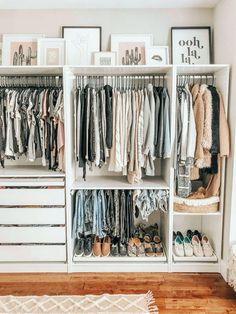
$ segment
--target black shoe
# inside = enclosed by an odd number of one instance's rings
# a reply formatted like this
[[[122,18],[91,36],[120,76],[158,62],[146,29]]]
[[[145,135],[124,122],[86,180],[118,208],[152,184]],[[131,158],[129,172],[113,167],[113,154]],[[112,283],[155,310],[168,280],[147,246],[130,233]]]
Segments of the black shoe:
[[[198,237],[200,241],[202,240],[202,236],[200,232],[197,230],[195,230],[193,234],[194,235],[198,236]]]
[[[182,242],[184,239],[184,237],[180,231],[176,231],[178,232],[176,233],[178,237],[179,236]]]
[[[192,231],[190,229],[186,231],[188,232],[186,234],[189,239],[192,240],[193,235],[194,235]]]
[[[84,253],[84,238],[79,238],[79,240],[78,238],[74,248],[74,256],[77,257],[82,257]]]
[[[84,241],[84,256],[86,257],[90,257],[92,254],[92,238],[90,237],[86,237]]]

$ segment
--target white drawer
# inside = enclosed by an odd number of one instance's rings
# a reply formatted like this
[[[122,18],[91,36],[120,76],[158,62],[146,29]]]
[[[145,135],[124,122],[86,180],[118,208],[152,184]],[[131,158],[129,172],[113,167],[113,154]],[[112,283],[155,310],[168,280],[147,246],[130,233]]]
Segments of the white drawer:
[[[65,231],[65,227],[0,227],[0,243],[64,243],[66,242]]]
[[[65,194],[64,189],[52,189],[54,188],[46,189],[20,189],[14,188],[12,189],[0,189],[0,206],[10,206],[23,205],[21,206],[28,205],[53,205],[57,206],[61,205],[65,205]]]
[[[10,246],[0,245],[0,262],[66,262],[66,246],[64,245],[16,245]]]
[[[65,224],[65,208],[37,208],[34,207],[30,208],[0,208],[0,225],[7,224],[5,225],[12,224],[21,224],[25,225],[30,224],[37,224],[42,225],[51,224],[58,225]]]

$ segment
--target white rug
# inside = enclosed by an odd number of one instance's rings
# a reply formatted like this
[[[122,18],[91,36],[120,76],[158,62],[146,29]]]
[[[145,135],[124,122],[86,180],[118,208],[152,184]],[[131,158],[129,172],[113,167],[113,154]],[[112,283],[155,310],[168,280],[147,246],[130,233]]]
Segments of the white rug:
[[[157,314],[159,310],[155,304],[155,300],[151,291],[146,294],[126,295],[122,294],[116,295],[112,295],[106,294],[98,296],[93,295],[79,296],[26,296],[22,297],[8,296],[0,296],[0,314],[12,313],[16,314],[31,313],[47,313],[54,314],[69,313],[67,314],[87,313],[91,314],[98,313],[115,314],[122,313],[132,314],[136,313],[143,314],[148,313]]]

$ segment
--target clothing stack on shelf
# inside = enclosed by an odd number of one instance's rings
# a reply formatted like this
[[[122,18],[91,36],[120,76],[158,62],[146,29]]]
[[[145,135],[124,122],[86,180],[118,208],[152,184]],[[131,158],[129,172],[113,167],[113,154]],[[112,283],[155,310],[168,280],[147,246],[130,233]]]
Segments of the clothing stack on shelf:
[[[154,76],[153,83],[144,81],[138,83],[136,87],[123,82],[122,86],[114,86],[101,84],[96,87],[92,79],[88,79],[88,84],[84,87],[79,82],[75,91],[76,133],[76,146],[78,166],[83,168],[83,177],[86,178],[86,164],[91,171],[94,166],[101,168],[105,165],[108,165],[108,171],[119,172],[123,175],[127,175],[128,182],[132,184],[141,182],[144,175],[155,176],[155,169],[154,160],[157,158],[169,158],[171,153],[170,124],[170,99],[167,88],[162,86],[156,86]],[[120,80],[124,80],[124,77],[119,77]]]
[[[34,162],[36,159],[41,158],[42,166],[47,166],[52,170],[64,170],[64,115],[63,92],[61,84],[53,77],[22,77],[14,78],[8,77],[3,84],[1,79],[0,90],[0,161],[3,168],[5,159],[15,160],[24,155],[29,162]]]
[[[141,237],[137,237],[137,227],[134,221],[139,218],[148,221],[148,217],[155,211],[160,210],[166,212],[168,208],[169,192],[165,190],[77,190],[75,197],[75,205],[73,219],[72,237],[77,240],[77,248],[82,255],[89,256],[93,253],[94,256],[106,256],[113,252],[112,255],[129,255],[134,254],[134,249],[138,248],[138,256],[144,255],[149,253],[153,256],[150,251],[152,247],[150,243],[154,241],[158,245],[161,241],[157,238],[158,234],[146,236],[146,248],[141,241]],[[130,252],[126,250],[134,245],[134,247]],[[143,253],[140,252],[141,248],[143,248]],[[77,257],[81,254],[77,252]]]
[[[176,195],[182,198],[199,199],[214,197],[219,195],[221,176],[221,169],[222,157],[229,155],[229,130],[225,113],[223,98],[220,92],[213,85],[205,84],[192,84],[188,83],[180,84],[177,86],[178,99],[177,118],[178,116],[177,143],[177,179],[176,177],[177,184]]]

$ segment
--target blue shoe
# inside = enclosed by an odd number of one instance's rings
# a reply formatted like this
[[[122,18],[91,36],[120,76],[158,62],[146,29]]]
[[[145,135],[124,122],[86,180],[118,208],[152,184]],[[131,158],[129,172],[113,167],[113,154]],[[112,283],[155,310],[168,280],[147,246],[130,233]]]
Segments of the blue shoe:
[[[193,247],[190,240],[188,236],[185,236],[184,239],[183,243],[184,249],[184,253],[186,257],[192,257],[193,255]]]
[[[175,239],[174,246],[174,254],[179,257],[183,257],[185,256],[184,249],[183,241],[181,239],[179,235],[177,235]]]

